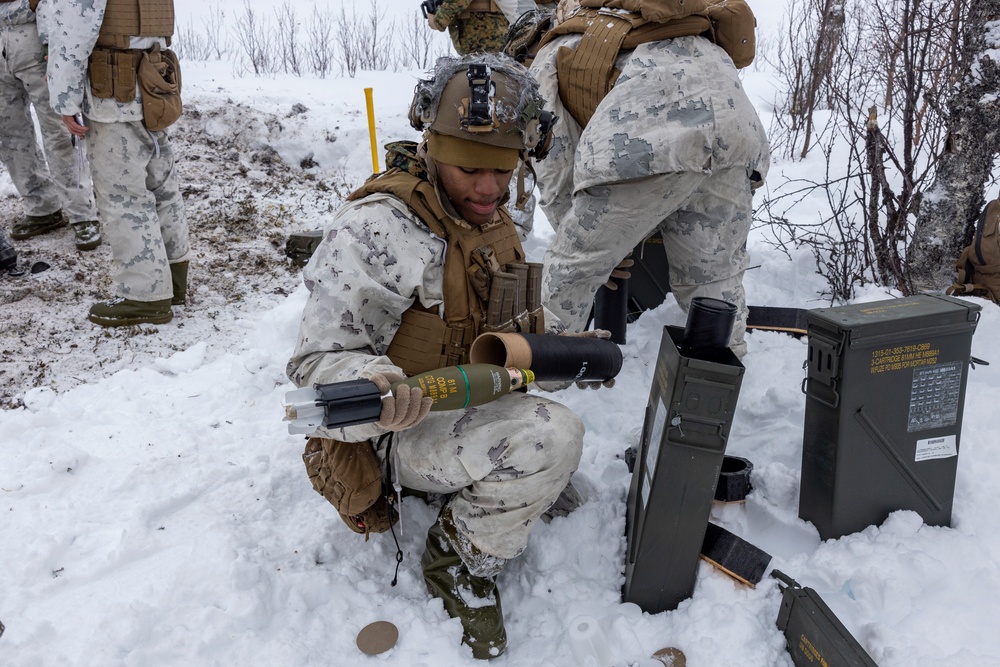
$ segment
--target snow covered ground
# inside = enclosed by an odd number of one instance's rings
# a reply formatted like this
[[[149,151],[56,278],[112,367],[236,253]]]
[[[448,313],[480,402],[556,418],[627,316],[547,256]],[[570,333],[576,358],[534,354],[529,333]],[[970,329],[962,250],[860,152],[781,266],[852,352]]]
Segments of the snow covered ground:
[[[290,386],[282,371],[293,346],[306,291],[281,252],[287,233],[319,227],[344,194],[372,171],[363,88],[373,88],[379,142],[415,137],[404,117],[418,71],[361,73],[355,78],[233,77],[230,63],[184,63],[187,115],[172,133],[179,145],[194,242],[191,302],[167,325],[111,333],[85,322],[86,308],[108,288],[109,250],[77,255],[68,230],[17,245],[23,259],[51,262],[53,269],[17,282],[0,277],[0,509],[4,516],[0,546],[0,664],[11,667],[229,665],[397,665],[431,667],[478,664],[460,643],[461,629],[425,591],[418,562],[435,509],[411,497],[404,501],[399,584],[391,588],[395,547],[388,533],[365,540],[347,530],[308,482],[300,458],[303,438],[286,434],[281,403]],[[993,614],[1000,595],[1000,483],[992,467],[999,374],[1000,307],[978,300],[983,308],[972,355],[993,362],[970,371],[951,528],[927,527],[913,511],[894,512],[882,525],[823,542],[813,526],[797,517],[805,398],[801,390],[807,341],[777,333],[753,332],[728,452],[754,462],[753,491],[744,505],[714,506],[712,520],[773,555],[771,565],[816,590],[881,667],[1000,667],[1000,639]],[[587,426],[584,456],[574,481],[587,502],[571,515],[536,527],[526,554],[510,564],[499,580],[510,639],[508,653],[493,664],[523,667],[576,667],[568,636],[570,621],[582,613],[598,618],[619,665],[647,667],[653,651],[669,645],[683,649],[690,667],[792,665],[775,624],[781,595],[769,576],[751,590],[702,562],[694,595],[675,610],[652,615],[622,602],[626,499],[630,478],[622,453],[638,442],[663,325],[683,325],[684,315],[671,298],[629,326],[624,368],[614,389],[562,391],[557,398],[582,414]],[[751,304],[826,307],[810,256],[795,253],[790,259],[754,234],[746,283]],[[379,657],[366,657],[354,646],[358,630],[376,620],[389,620],[401,629],[397,646]],[[775,83],[764,68],[745,77],[764,117],[769,113]],[[0,175],[0,211],[5,222],[20,210],[6,174]],[[538,260],[552,232],[539,211],[529,251]],[[787,174],[824,168],[808,161],[774,166],[772,188]],[[858,302],[899,296],[868,288]],[[752,1],[762,23],[777,9]],[[192,0],[178,0],[178,12],[200,10]]]

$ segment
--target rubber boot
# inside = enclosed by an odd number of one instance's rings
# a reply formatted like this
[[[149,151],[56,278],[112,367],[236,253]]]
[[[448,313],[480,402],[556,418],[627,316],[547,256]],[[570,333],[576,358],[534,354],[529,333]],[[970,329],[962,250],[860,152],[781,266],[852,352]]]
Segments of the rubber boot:
[[[99,221],[93,220],[88,221],[83,221],[72,224],[75,237],[75,243],[77,250],[84,251],[92,250],[100,246],[102,239]]]
[[[507,640],[503,619],[500,596],[493,577],[481,577],[472,575],[453,545],[458,541],[457,532],[451,517],[450,510],[447,505],[428,532],[426,546],[421,561],[425,582],[430,593],[443,601],[444,607],[450,616],[459,619],[463,627],[463,642],[471,648],[475,658],[485,661],[503,655]]]
[[[62,209],[50,214],[39,216],[25,215],[21,220],[14,224],[10,235],[13,240],[22,240],[47,233],[66,226],[67,222],[63,216]]]
[[[173,296],[171,300],[172,305],[186,305],[187,280],[189,265],[189,261],[183,261],[170,264],[173,292]]]
[[[90,308],[88,319],[92,322],[107,327],[128,326],[142,324],[163,324],[172,320],[171,299],[148,302],[136,301],[119,297],[96,304]]]

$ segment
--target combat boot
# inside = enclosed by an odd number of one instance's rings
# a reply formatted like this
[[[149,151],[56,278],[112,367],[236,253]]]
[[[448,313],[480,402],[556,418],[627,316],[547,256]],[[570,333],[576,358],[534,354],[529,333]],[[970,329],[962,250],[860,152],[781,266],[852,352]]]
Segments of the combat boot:
[[[187,279],[189,265],[189,261],[183,261],[170,264],[170,268],[172,281],[173,295],[171,301],[172,305],[186,305]]]
[[[75,237],[76,250],[87,251],[92,250],[100,246],[102,239],[99,221],[93,220],[83,221],[72,224]]]
[[[471,648],[475,658],[485,660],[496,658],[505,651],[507,638],[504,626],[499,592],[495,583],[495,576],[473,576],[454,545],[461,543],[447,505],[429,531],[421,563],[427,588],[432,595],[442,600],[445,609],[451,617],[459,619],[463,627],[463,642]],[[500,568],[507,561],[485,555],[465,540],[463,551],[473,550],[473,556],[482,562],[494,562]]]
[[[165,324],[172,320],[171,299],[148,302],[137,301],[119,297],[98,303],[90,308],[88,320],[102,326],[111,327],[128,326],[142,324]]]
[[[11,238],[15,240],[22,240],[47,233],[65,226],[67,223],[63,216],[62,211],[60,210],[50,214],[38,216],[26,215],[12,226]]]

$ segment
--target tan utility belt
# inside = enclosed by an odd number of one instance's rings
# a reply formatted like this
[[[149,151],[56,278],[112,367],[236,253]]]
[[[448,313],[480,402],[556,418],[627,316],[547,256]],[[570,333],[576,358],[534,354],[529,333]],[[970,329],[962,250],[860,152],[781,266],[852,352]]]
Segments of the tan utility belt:
[[[88,72],[92,93],[95,98],[106,99],[113,98],[120,103],[135,101],[136,95],[137,75],[138,65],[144,51],[140,49],[111,49],[97,46],[89,57]]]

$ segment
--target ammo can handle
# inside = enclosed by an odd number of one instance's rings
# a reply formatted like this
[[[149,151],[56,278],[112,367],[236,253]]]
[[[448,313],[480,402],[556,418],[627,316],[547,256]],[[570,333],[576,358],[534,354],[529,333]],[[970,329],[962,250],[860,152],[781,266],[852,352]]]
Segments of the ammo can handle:
[[[810,378],[808,376],[803,379],[800,389],[802,393],[808,397],[813,399],[835,410],[839,406],[840,400],[840,396],[836,389],[831,388],[831,391],[835,397],[832,403],[831,402],[811,393],[807,389],[807,383]]]
[[[796,588],[800,588],[800,585],[793,579],[791,577],[776,569],[772,569],[770,576],[777,579],[784,584],[789,587]]]

